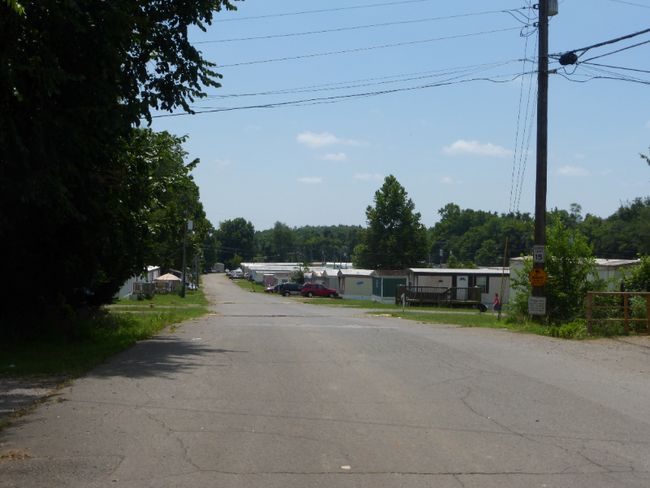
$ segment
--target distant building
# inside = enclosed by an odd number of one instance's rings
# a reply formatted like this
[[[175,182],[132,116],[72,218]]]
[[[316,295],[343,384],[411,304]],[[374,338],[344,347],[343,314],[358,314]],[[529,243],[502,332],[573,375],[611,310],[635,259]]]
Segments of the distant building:
[[[114,298],[118,299],[126,297],[130,295],[133,291],[133,287],[134,283],[146,282],[147,283],[153,283],[157,277],[161,276],[161,268],[157,266],[151,266],[147,268],[146,275],[135,276],[126,281]]]
[[[508,303],[511,291],[509,286],[510,268],[489,268],[468,269],[430,268],[412,268],[405,270],[407,277],[407,286],[423,286],[448,288],[457,287],[463,288],[476,287],[481,287],[481,302],[491,307],[495,294],[499,294],[502,303]]]
[[[641,260],[608,259],[596,258],[596,271],[599,278],[607,281],[611,279],[608,287],[609,291],[619,291],[620,282],[625,271],[639,264]],[[517,258],[510,258],[510,266],[513,271],[520,273],[524,270],[524,259],[529,260],[533,257]],[[517,290],[512,289],[511,296],[513,297],[517,294]]]
[[[405,270],[376,270],[371,273],[372,285],[372,300],[376,302],[385,303],[390,303],[395,304],[396,293],[398,285],[405,285],[407,282],[407,276]]]

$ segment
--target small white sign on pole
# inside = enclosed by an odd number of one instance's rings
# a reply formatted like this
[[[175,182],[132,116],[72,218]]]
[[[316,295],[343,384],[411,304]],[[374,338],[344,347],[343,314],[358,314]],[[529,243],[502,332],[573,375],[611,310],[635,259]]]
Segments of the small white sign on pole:
[[[533,248],[533,263],[536,264],[544,264],[546,261],[545,257],[545,253],[546,249],[544,245],[534,245]]]
[[[531,315],[546,315],[546,297],[528,297],[528,313]]]

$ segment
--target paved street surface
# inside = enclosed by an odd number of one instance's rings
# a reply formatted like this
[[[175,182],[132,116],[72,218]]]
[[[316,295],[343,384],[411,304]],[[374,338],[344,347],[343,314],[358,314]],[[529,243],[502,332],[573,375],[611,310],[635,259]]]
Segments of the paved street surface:
[[[378,316],[364,316],[359,310],[312,306],[293,299],[243,291],[221,275],[207,275],[207,287],[214,300],[213,314],[184,324],[178,329],[140,344],[79,379],[0,434],[0,454],[11,452],[24,459],[0,462],[0,488],[10,487],[211,487],[334,488],[425,487],[455,488],[516,487],[650,487],[650,342],[564,341],[503,331],[425,324]]]

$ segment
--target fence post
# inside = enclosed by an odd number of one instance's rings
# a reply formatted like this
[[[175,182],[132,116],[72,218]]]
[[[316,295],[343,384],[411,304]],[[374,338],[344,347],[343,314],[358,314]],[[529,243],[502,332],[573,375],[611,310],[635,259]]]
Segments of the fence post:
[[[650,333],[650,294],[646,294],[646,310],[647,328],[647,332]]]
[[[629,303],[628,299],[629,297],[628,293],[623,293],[623,320],[624,328],[626,335],[628,332],[628,325],[627,314]]]
[[[587,292],[587,331],[590,336],[592,333],[592,314],[593,296],[591,292]]]

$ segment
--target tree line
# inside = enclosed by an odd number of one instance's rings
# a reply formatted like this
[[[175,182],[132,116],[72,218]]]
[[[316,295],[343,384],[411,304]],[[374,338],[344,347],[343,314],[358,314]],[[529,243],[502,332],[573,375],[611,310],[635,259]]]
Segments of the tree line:
[[[222,222],[209,245],[217,250],[215,258],[235,268],[242,261],[279,262],[352,261],[356,267],[376,269],[397,269],[445,265],[451,267],[509,266],[509,258],[531,254],[534,237],[534,217],[528,213],[514,212],[500,214],[483,210],[463,209],[452,202],[439,209],[440,221],[425,231],[411,199],[399,183],[391,174],[375,195],[375,205],[366,208],[367,226],[309,226],[292,228],[278,221],[271,230],[256,231],[251,223],[242,218]],[[553,229],[559,221],[574,238],[582,236],[595,257],[613,259],[635,259],[638,255],[650,252],[650,197],[640,197],[621,204],[617,211],[605,218],[587,214],[583,217],[581,205],[573,203],[568,210],[555,208],[547,212],[547,228]]]

